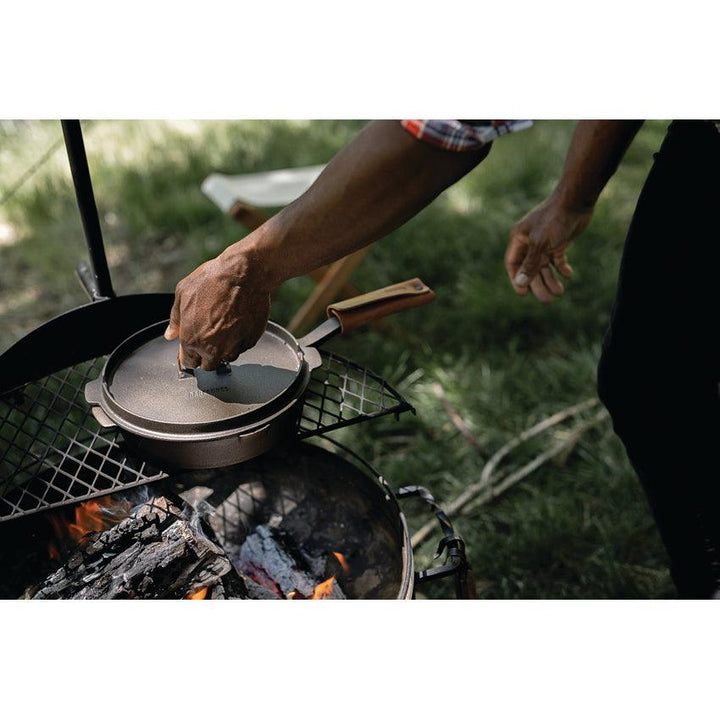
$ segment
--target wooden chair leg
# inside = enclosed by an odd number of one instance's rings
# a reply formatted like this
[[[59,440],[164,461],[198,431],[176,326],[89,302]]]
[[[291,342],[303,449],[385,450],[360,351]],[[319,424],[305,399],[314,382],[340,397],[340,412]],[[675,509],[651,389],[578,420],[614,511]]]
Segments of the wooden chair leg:
[[[311,323],[320,313],[324,307],[332,301],[346,299],[361,294],[357,288],[346,280],[361,261],[367,249],[367,247],[349,256],[329,265],[316,269],[308,274],[316,284],[316,288],[303,306],[293,318],[288,329],[293,332]],[[257,229],[269,218],[252,205],[238,201],[233,205],[228,214],[251,231]]]
[[[340,289],[336,298],[336,300],[342,300],[351,298],[356,296],[362,294],[355,285],[349,282],[345,282]],[[308,275],[316,285],[321,282],[331,265],[326,265],[308,273]]]
[[[331,264],[306,301],[289,323],[288,330],[294,333],[305,329],[315,321],[327,305],[338,298],[340,292],[346,284],[349,277],[361,262],[369,248],[363,248]]]
[[[228,214],[236,220],[252,231],[264,224],[268,218],[254,207],[245,203],[237,202],[232,207]]]

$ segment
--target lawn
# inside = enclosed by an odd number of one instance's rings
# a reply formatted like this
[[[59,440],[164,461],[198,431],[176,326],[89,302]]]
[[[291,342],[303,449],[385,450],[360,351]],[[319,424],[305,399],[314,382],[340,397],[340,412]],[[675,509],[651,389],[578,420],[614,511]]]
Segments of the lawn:
[[[486,458],[524,429],[564,407],[595,395],[595,368],[609,316],[624,237],[642,184],[667,123],[647,122],[599,202],[593,223],[570,251],[576,274],[562,299],[547,307],[514,295],[504,275],[502,259],[510,226],[554,188],[574,123],[542,120],[526,132],[498,140],[486,161],[414,219],[376,245],[352,279],[363,291],[418,275],[437,291],[436,302],[392,320],[396,332],[365,331],[333,342],[332,347],[390,379],[417,408],[417,415],[369,423],[339,432],[339,437],[378,467],[393,486],[421,483],[447,504],[479,476]],[[96,121],[86,124],[86,142],[116,292],[171,291],[179,278],[244,234],[240,226],[221,214],[198,189],[211,170],[239,173],[325,162],[363,126],[358,121],[141,121]],[[454,518],[466,543],[481,598],[625,598],[674,596],[665,556],[643,495],[608,421],[587,432],[563,462],[548,463],[495,500]],[[73,269],[86,253],[63,148],[59,146],[17,187],[25,172],[61,137],[59,122],[0,122],[0,350],[49,317],[86,301]],[[285,323],[305,298],[311,282],[300,277],[283,285],[273,302],[273,319]],[[507,459],[509,467],[522,464],[564,436],[555,431],[520,448]],[[470,445],[456,429],[436,393],[438,384],[478,441]],[[415,554],[419,567],[431,563],[435,543],[428,542]],[[412,530],[425,522],[424,510],[408,507]],[[426,590],[434,598],[448,595],[449,586]]]

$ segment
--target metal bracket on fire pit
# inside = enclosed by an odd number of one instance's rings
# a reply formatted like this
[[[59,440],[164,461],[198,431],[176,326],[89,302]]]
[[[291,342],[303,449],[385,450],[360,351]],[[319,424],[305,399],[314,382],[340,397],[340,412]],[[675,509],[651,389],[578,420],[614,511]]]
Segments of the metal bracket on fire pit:
[[[443,552],[447,553],[445,564],[416,572],[415,581],[416,585],[451,576],[455,577],[456,594],[458,598],[468,599],[475,598],[474,589],[471,579],[471,573],[465,552],[465,544],[461,537],[455,533],[451,522],[445,512],[437,503],[429,490],[422,486],[414,485],[400,488],[394,493],[398,501],[408,497],[418,497],[430,505],[443,531],[443,537],[439,543],[434,559],[440,558]]]

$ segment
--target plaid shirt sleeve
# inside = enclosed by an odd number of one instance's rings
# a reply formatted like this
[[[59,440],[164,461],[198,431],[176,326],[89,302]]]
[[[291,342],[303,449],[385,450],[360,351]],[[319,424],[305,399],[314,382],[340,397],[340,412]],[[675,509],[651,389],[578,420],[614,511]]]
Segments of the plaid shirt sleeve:
[[[488,120],[484,121],[474,120],[402,120],[401,124],[403,128],[417,138],[447,150],[456,151],[466,151],[477,150],[502,135],[526,129],[532,125],[532,121],[526,120]]]

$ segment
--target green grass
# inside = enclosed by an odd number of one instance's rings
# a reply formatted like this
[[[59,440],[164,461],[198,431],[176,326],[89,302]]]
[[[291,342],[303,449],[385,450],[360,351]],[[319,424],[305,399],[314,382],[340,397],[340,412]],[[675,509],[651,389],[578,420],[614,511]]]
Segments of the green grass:
[[[572,249],[571,260],[576,271],[564,297],[548,308],[514,295],[505,278],[502,259],[510,226],[552,190],[573,128],[572,122],[546,121],[521,134],[499,139],[485,162],[409,223],[376,245],[352,279],[364,291],[418,275],[437,291],[436,302],[391,321],[402,333],[363,332],[333,341],[332,347],[391,379],[417,408],[419,414],[342,430],[339,437],[377,466],[395,487],[413,482],[427,485],[440,501],[448,502],[481,474],[483,458],[460,438],[431,388],[437,382],[490,453],[521,430],[562,407],[595,395],[595,367],[610,311],[624,238],[639,191],[667,123],[647,122],[600,201],[592,224]],[[345,121],[139,122],[97,121],[87,128],[86,142],[117,292],[171,291],[179,277],[244,234],[232,220],[222,216],[198,189],[203,178],[213,170],[237,173],[327,161],[363,124]],[[586,435],[564,465],[550,463],[491,504],[454,519],[465,540],[482,597],[521,598],[673,597],[665,556],[640,489],[617,438],[606,423]],[[5,235],[0,234],[0,349],[59,311],[85,301],[72,269],[84,254],[82,234],[62,148],[0,208]],[[0,195],[61,134],[57,122],[0,124]],[[285,323],[307,294],[310,281],[299,277],[281,288],[273,303],[273,318]],[[521,463],[552,441],[553,435],[515,453],[509,463]],[[413,529],[425,522],[425,510],[411,504],[407,511]],[[435,542],[430,542],[416,554],[419,567],[431,564]],[[451,590],[448,584],[426,591],[431,596],[446,596]]]

